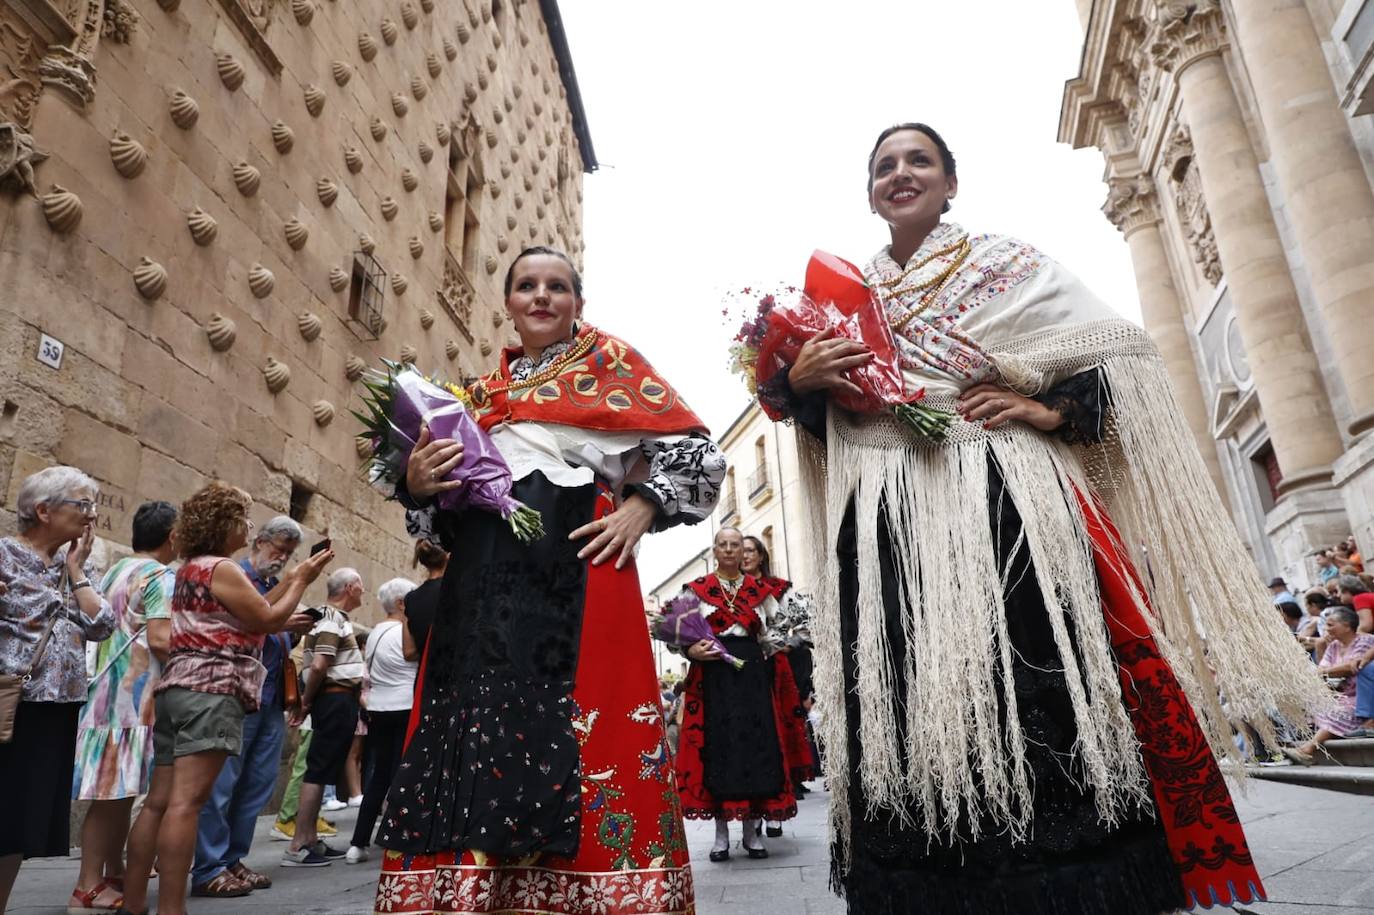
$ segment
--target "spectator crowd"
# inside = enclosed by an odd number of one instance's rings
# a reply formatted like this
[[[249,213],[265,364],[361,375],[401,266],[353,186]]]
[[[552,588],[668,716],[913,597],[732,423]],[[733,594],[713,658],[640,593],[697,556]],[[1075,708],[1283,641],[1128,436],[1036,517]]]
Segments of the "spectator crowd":
[[[150,880],[157,879],[157,912],[183,914],[187,897],[240,897],[272,887],[271,877],[246,866],[257,820],[273,799],[285,750],[293,747],[272,838],[284,841],[283,868],[365,862],[407,731],[419,660],[434,616],[447,553],[427,540],[417,542],[414,565],[426,576],[422,585],[402,577],[383,582],[374,594],[385,619],[370,629],[352,620],[369,599],[368,585],[356,569],[333,567],[334,553],[327,538],[299,558],[304,532],[294,519],[279,515],[255,530],[248,493],[220,481],[210,483],[177,506],[165,501],[146,501],[132,515],[131,553],[98,575],[92,560],[99,485],[76,467],[56,466],[33,473],[17,487],[17,535],[0,538],[0,911],[4,911],[24,859],[68,855],[72,800],[89,802],[80,828],[81,864],[66,911],[75,915],[147,913]],[[346,849],[324,841],[337,833],[324,812],[359,807],[355,828]],[[304,592],[317,578],[324,581],[325,603],[307,607]]]

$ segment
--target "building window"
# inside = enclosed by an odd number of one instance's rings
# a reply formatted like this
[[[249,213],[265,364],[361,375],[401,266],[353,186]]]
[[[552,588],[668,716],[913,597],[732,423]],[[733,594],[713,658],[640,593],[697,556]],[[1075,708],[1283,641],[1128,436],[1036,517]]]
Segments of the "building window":
[[[469,276],[474,275],[477,263],[480,219],[480,207],[483,191],[482,164],[468,150],[475,148],[475,131],[466,130],[454,132],[450,147],[450,164],[446,200],[445,244],[447,248]]]
[[[289,516],[299,523],[304,523],[314,494],[313,490],[299,481],[292,481],[289,501]]]
[[[769,555],[771,562],[773,574],[777,574],[780,566],[774,553],[774,545],[773,528],[771,525],[764,528],[761,534],[760,539]]]
[[[756,469],[750,476],[748,480],[748,496],[752,504],[756,505],[764,501],[771,496],[771,480],[767,460],[766,437],[761,435],[755,442],[755,459]]]
[[[1274,508],[1279,498],[1282,479],[1282,472],[1271,443],[1266,443],[1250,457],[1261,503],[1266,513]]]
[[[737,521],[739,516],[738,508],[737,489],[734,468],[728,468],[722,496],[720,502],[721,522],[723,526],[728,526]]]
[[[360,250],[354,253],[350,284],[348,313],[351,320],[373,339],[379,337],[385,326],[383,311],[385,272],[373,257]]]

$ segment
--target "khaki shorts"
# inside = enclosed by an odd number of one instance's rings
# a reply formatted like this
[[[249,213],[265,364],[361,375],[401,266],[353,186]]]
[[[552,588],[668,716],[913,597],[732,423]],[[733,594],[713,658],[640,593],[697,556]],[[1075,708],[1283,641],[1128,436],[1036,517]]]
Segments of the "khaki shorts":
[[[171,765],[175,758],[201,752],[221,751],[237,756],[241,749],[245,709],[235,696],[198,692],[179,687],[170,687],[155,698],[154,766]]]

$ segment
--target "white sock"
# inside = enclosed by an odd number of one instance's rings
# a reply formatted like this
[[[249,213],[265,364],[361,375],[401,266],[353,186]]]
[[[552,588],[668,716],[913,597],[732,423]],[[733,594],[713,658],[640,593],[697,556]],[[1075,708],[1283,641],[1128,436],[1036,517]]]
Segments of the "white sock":
[[[729,833],[728,820],[721,818],[715,818],[716,834],[715,841],[711,850],[716,852],[729,850]]]
[[[762,820],[749,820],[744,822],[744,834],[742,842],[743,846],[747,849],[755,849],[763,847],[763,843],[760,835]]]

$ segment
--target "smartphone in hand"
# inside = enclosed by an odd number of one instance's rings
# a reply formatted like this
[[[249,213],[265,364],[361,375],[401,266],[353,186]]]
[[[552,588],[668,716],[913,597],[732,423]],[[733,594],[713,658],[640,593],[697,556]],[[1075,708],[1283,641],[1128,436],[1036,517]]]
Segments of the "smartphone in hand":
[[[306,607],[301,610],[317,622],[323,618],[325,612],[321,609],[316,607]]]
[[[316,543],[310,548],[309,555],[313,556],[324,550],[329,549],[332,543],[332,538],[326,538]]]

